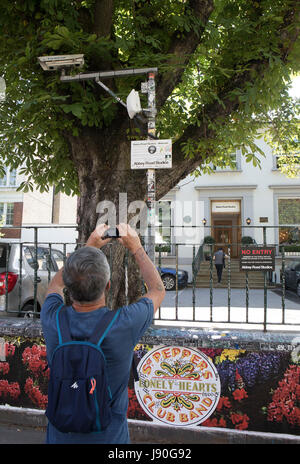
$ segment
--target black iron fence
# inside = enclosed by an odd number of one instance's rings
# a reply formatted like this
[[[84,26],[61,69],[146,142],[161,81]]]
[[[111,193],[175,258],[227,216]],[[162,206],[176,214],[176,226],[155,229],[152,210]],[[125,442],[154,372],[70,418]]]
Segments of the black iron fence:
[[[269,326],[292,326],[300,324],[300,241],[295,232],[297,225],[283,226],[292,229],[294,239],[290,242],[268,242],[268,228],[276,231],[277,236],[281,228],[262,226],[251,229],[261,229],[262,241],[258,244],[254,237],[246,236],[239,242],[214,240],[213,234],[207,234],[207,227],[195,228],[204,236],[196,243],[191,243],[191,239],[179,242],[177,233],[177,243],[171,240],[172,232],[164,243],[156,244],[156,264],[160,271],[167,289],[172,291],[168,291],[164,302],[158,312],[155,321],[170,323],[200,323],[262,325],[264,330]],[[68,254],[81,244],[71,241],[48,241],[40,237],[40,231],[48,229],[50,236],[54,229],[76,229],[72,226],[28,227],[17,228],[32,231],[32,240],[12,240],[2,237],[0,243],[0,310],[2,314],[33,317],[38,315],[50,280],[64,263]],[[271,250],[271,269],[262,267],[254,271],[242,269],[242,250]],[[226,269],[221,287],[216,282],[216,272],[214,258],[215,251],[222,246],[226,254]],[[253,317],[253,297],[259,293],[262,298],[259,317]],[[124,261],[125,296],[128,303],[128,256],[126,253]],[[114,247],[112,243],[109,248],[109,261],[112,266]],[[252,282],[254,275],[262,277],[259,285]],[[270,296],[276,295],[276,307],[270,304]],[[292,298],[292,307],[286,304]],[[237,306],[240,312],[236,318]],[[238,295],[239,305],[235,304]],[[234,282],[238,277],[238,285]]]

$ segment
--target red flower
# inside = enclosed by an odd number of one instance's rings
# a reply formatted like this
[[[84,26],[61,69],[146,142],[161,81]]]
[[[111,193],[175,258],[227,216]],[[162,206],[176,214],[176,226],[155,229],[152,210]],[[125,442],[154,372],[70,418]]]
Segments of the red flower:
[[[237,424],[235,428],[236,429],[240,430],[244,430],[248,428],[249,419],[248,416],[244,415],[245,416],[246,416],[241,423]]]
[[[241,414],[236,413],[232,413],[230,417],[230,418],[232,422],[235,426],[235,429],[244,430],[248,428],[249,418],[246,414],[241,415]]]
[[[7,380],[0,380],[0,396],[6,397],[10,396],[13,399],[17,399],[20,394],[20,387],[18,383],[16,382],[9,383]]]
[[[149,418],[143,410],[138,401],[135,393],[134,389],[128,388],[128,394],[129,402],[127,414],[127,417],[132,419],[149,420]]]
[[[4,375],[8,374],[9,370],[9,364],[6,362],[0,362],[0,373]]]
[[[242,421],[243,416],[237,413],[232,413],[230,416],[230,418],[233,424],[234,424],[238,423]]]
[[[218,420],[216,418],[210,419],[209,418],[200,425],[202,425],[208,427],[217,427],[218,425]]]
[[[230,408],[231,406],[231,404],[228,398],[229,397],[220,397],[218,404],[216,409],[219,411],[220,410],[224,407],[226,408]]]
[[[218,422],[219,427],[226,427],[227,425],[227,424],[224,418],[222,416],[219,420],[219,424]]]
[[[41,409],[45,409],[47,405],[48,401],[48,399],[47,395],[42,394],[37,386],[35,386],[33,381],[31,378],[27,378],[24,389],[25,393],[26,393],[33,403]]]
[[[13,356],[15,352],[15,347],[14,345],[7,342],[6,344],[5,342],[5,356],[7,357],[9,356]]]
[[[241,402],[242,400],[243,399],[248,397],[248,395],[244,388],[240,388],[242,389],[237,389],[233,392],[233,396],[236,401]]]
[[[23,362],[26,366],[36,377],[41,374],[47,376],[49,379],[49,369],[45,370],[47,366],[46,353],[46,347],[39,345],[33,345],[32,348],[28,347],[23,351],[22,358]]]
[[[300,410],[297,404],[300,397],[300,387],[299,383],[300,377],[300,366],[290,365],[284,375],[284,379],[278,383],[278,388],[273,392],[272,401],[268,407],[268,414],[267,418],[269,421],[282,422],[285,420],[292,426],[300,426]]]

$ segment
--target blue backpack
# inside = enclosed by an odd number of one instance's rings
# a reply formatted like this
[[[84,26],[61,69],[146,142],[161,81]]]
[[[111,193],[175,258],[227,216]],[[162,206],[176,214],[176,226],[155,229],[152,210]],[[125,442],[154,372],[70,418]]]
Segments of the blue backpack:
[[[66,433],[70,432],[81,433],[101,432],[107,428],[111,420],[111,402],[112,398],[107,376],[106,360],[100,345],[115,321],[119,311],[108,311],[96,326],[91,337],[85,341],[72,340],[70,333],[67,314],[65,305],[61,305],[56,316],[59,344],[54,350],[50,364],[50,376],[48,388],[48,405],[46,411],[46,415],[50,423],[60,431]]]

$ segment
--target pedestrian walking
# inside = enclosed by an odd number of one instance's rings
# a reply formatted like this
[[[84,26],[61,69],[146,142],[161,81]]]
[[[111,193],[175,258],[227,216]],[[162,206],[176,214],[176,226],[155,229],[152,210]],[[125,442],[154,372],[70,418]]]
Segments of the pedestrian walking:
[[[223,268],[225,268],[225,257],[228,258],[228,257],[223,250],[223,249],[221,246],[214,254],[213,258],[215,265],[217,274],[218,282],[219,283],[221,283],[222,277]]]

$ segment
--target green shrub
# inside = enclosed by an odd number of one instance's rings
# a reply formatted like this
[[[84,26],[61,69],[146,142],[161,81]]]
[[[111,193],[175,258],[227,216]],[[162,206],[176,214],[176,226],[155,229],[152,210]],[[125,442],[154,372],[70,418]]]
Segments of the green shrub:
[[[251,244],[255,243],[254,242],[253,238],[249,236],[243,236],[241,239],[241,243],[244,245]]]
[[[204,239],[203,243],[206,244],[214,244],[216,243],[215,239],[211,236],[205,236]]]

